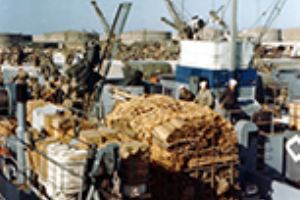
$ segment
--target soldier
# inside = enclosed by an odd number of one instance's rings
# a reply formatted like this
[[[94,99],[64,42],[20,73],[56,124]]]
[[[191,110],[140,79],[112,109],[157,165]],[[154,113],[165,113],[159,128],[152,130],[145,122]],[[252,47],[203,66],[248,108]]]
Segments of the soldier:
[[[41,73],[43,74],[44,78],[47,78],[47,80],[50,76],[50,67],[48,65],[42,64],[40,70],[41,68]]]
[[[30,79],[29,86],[31,90],[31,95],[33,99],[39,99],[41,96],[41,87],[39,83],[38,82],[38,78],[36,77],[31,77]]]
[[[276,98],[276,105],[278,105],[281,109],[286,111],[288,106],[288,90],[286,88],[282,88],[280,91],[280,95]]]
[[[66,76],[62,76],[61,80],[62,84],[62,86],[61,87],[65,95],[64,98],[63,105],[66,107],[71,107],[73,106],[73,102],[71,98],[71,94],[72,90],[71,86],[71,82],[70,78]]]
[[[236,107],[237,103],[237,89],[236,91],[237,81],[234,79],[230,79],[229,81],[229,85],[227,89],[223,92],[220,98],[220,104],[222,108],[229,109],[234,109]]]
[[[45,83],[42,89],[41,95],[43,99],[51,101],[53,101],[53,95],[55,92],[55,80],[53,76],[49,76],[51,77],[45,77]]]
[[[62,84],[61,79],[60,79],[56,81],[55,84],[55,89],[54,96],[53,98],[55,103],[58,104],[62,104],[64,100],[66,95],[65,94],[62,88]]]
[[[86,52],[86,60],[88,61],[89,65],[92,65],[93,67],[97,66],[100,62],[100,53],[101,49],[99,43],[97,41],[93,40],[92,40],[87,43]]]
[[[80,90],[79,92],[79,85],[76,79],[74,78],[72,78],[71,82],[70,86],[71,84],[70,93],[70,99],[72,103],[72,107],[79,110],[83,110],[84,108],[84,102],[83,97],[84,99],[84,92],[83,94]],[[66,102],[65,100],[64,104]]]
[[[34,66],[36,67],[40,67],[41,62],[39,53],[36,51],[35,50],[32,56],[32,61]]]
[[[230,79],[228,88],[221,94],[220,99],[220,106],[222,110],[223,114],[226,118],[228,118],[233,122],[237,122],[235,121],[241,118],[244,117],[244,113],[240,110],[240,107],[238,103],[238,95],[236,87],[238,83],[235,79]]]
[[[23,49],[21,47],[17,47],[16,50],[16,64],[20,66],[21,65],[22,65],[25,58],[25,55]]]
[[[0,74],[0,87],[3,87],[4,85],[4,80],[2,72]]]
[[[130,86],[143,86],[144,84],[144,83],[143,79],[144,75],[142,71],[136,70],[133,75],[132,74],[131,80],[128,81],[127,85]]]
[[[204,80],[205,81],[201,81],[199,85],[200,87],[200,89],[194,101],[198,104],[202,106],[207,106],[213,109],[214,107],[214,98],[208,86],[208,82]]]
[[[179,98],[180,100],[189,101],[193,101],[195,97],[193,93],[184,86],[180,86],[179,89]]]
[[[56,87],[56,85],[57,77],[56,77],[52,75],[49,77],[49,84],[50,88],[55,89]]]
[[[18,71],[17,75],[13,78],[13,82],[26,82],[26,80],[27,80],[29,76],[27,72],[22,68],[21,67]]]
[[[48,76],[44,76],[44,81],[43,90],[50,87],[49,77]]]
[[[12,47],[8,48],[7,49],[6,58],[6,62],[11,65],[13,65],[13,51]]]
[[[77,82],[75,78],[73,78],[71,79],[70,88],[70,97],[72,101],[76,101],[78,96],[77,92],[78,86]]]
[[[41,56],[41,62],[40,64],[42,68],[43,74],[46,76],[50,76],[57,71],[57,67],[55,65],[52,60],[52,51],[47,52],[42,58]]]
[[[70,80],[69,78],[65,76],[61,76],[61,82],[62,86],[61,87],[65,94],[65,95],[67,99],[70,95],[70,88],[71,90],[70,85]]]
[[[4,53],[1,49],[0,58],[0,65],[4,64],[5,59],[4,54]]]
[[[71,66],[76,65],[73,63],[74,59],[74,54],[71,52],[69,52],[66,56],[66,65]],[[78,64],[77,62],[76,64]]]
[[[71,63],[72,65],[76,65],[80,63],[83,59],[84,57],[83,58],[83,53],[79,52],[81,51],[76,51],[78,52],[74,53],[73,58]]]

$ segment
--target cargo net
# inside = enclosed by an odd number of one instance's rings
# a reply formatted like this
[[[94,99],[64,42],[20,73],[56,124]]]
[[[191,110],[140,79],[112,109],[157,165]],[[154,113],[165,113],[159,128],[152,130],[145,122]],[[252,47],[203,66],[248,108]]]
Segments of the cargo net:
[[[29,152],[30,160],[32,161],[31,166],[32,170],[38,175],[38,180],[41,185],[39,186],[43,186],[48,196],[52,199],[69,200],[76,199],[77,194],[80,192],[82,184],[86,159],[88,151],[84,150],[80,150],[61,143],[52,139],[47,139],[40,142],[37,147],[38,149],[42,149],[45,154],[57,163],[54,163],[38,153],[33,151]],[[55,164],[58,163],[59,165]],[[60,167],[63,166],[64,168]]]
[[[117,103],[112,112],[106,118],[107,126],[125,134],[136,140],[140,141],[149,145],[150,153],[150,158],[153,165],[163,169],[168,173],[175,173],[186,174],[193,178],[209,185],[214,190],[216,195],[221,195],[226,193],[235,185],[236,173],[236,166],[238,159],[237,136],[231,123],[209,108],[200,106],[191,102],[180,101],[166,96],[158,95],[145,96],[131,97],[128,101]],[[175,182],[169,182],[170,185]],[[166,188],[166,186],[161,187]]]

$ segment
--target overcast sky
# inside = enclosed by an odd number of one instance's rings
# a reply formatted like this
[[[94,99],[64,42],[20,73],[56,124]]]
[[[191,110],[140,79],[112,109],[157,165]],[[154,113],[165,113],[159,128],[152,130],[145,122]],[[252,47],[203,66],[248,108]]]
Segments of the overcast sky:
[[[90,3],[90,0],[0,0],[0,32],[28,33],[33,34],[55,31],[70,30],[82,30],[102,32],[102,27]],[[132,0],[133,6],[125,30],[155,29],[156,30],[172,30],[161,22],[159,17],[164,16],[169,17],[164,0]],[[277,0],[239,0],[239,28],[241,29],[253,26],[258,17],[259,13],[262,13],[270,4]],[[184,8],[186,17],[190,17],[196,14],[207,19],[207,12],[213,8],[217,8],[226,3],[230,0],[173,0],[180,11]],[[275,27],[283,28],[292,27],[300,27],[300,0],[288,0],[282,12],[273,25]],[[97,0],[107,18],[111,22],[115,13],[117,6],[123,0]],[[227,19],[229,14],[227,10]]]

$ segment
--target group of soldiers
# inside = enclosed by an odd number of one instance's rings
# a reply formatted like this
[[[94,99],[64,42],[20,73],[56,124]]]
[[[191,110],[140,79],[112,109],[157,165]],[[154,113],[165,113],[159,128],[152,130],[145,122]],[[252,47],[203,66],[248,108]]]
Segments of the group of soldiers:
[[[81,109],[86,108],[94,94],[95,85],[99,78],[99,77],[95,75],[95,67],[98,66],[100,57],[100,48],[96,43],[92,43],[87,46],[84,58],[79,56],[62,53],[65,57],[66,63],[62,66],[57,65],[54,60],[54,51],[50,49],[42,50],[33,50],[29,53],[24,53],[25,49],[17,48],[20,50],[14,56],[18,57],[18,62],[15,63],[11,61],[12,52],[2,52],[0,57],[3,58],[1,66],[6,63],[9,66],[18,66],[17,74],[11,79],[11,83],[27,83],[29,96],[33,99],[43,99],[58,104],[62,104],[69,107],[75,107]],[[37,74],[29,72],[23,64],[28,63],[28,58],[30,55],[30,62],[36,69]],[[4,85],[4,76],[1,71],[0,76],[0,84]]]
[[[7,48],[1,49],[0,58],[0,64],[4,64],[5,62],[12,65],[19,65],[25,60],[26,56],[26,55],[22,48],[20,47],[16,47],[12,48]]]
[[[77,89],[78,85],[75,79],[71,79],[67,76],[62,75],[58,76],[59,75],[53,76],[53,75],[49,77],[41,76],[40,77],[33,75],[30,76],[24,69],[20,68],[17,74],[12,81],[16,83],[27,83],[28,87],[28,93],[31,99],[43,99],[47,101],[50,101],[57,104],[66,104],[70,106],[75,102],[82,100],[78,94],[78,90]],[[40,83],[43,82],[43,84]]]
[[[207,80],[202,80],[199,84],[199,90],[197,94],[198,95],[195,95],[189,90],[184,86],[181,86],[179,92],[179,99],[186,101],[192,101],[202,106],[207,106],[211,108],[211,109],[215,109],[216,105],[216,100],[215,96],[211,90],[209,89],[209,85]],[[234,79],[230,79],[228,83],[228,86],[223,92],[218,100],[219,104],[219,108],[224,116],[225,116],[229,115],[232,110],[239,109],[238,105],[238,101],[237,86],[238,82]]]

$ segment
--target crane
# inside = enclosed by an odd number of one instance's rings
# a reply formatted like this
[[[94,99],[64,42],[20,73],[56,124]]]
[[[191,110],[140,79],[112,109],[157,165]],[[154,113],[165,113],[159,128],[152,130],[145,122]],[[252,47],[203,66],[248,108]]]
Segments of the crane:
[[[218,11],[211,10],[209,13],[209,15],[213,22],[216,23],[221,26],[224,30],[228,30],[228,26],[222,18],[218,15]]]
[[[168,25],[176,30],[178,29],[178,28],[175,23],[169,20],[165,17],[161,17],[161,21]]]
[[[103,13],[97,4],[96,0],[91,0],[91,3],[95,10],[95,11],[99,18],[104,30],[105,34],[108,35],[110,31],[110,26],[108,22]]]
[[[167,5],[167,7],[171,16],[174,21],[174,22],[177,26],[182,28],[183,27],[186,25],[185,21],[181,18],[179,13],[176,9],[173,2],[171,1],[173,0],[165,0],[165,1]]]
[[[213,23],[217,24],[218,25],[222,28],[223,31],[223,35],[226,39],[230,40],[230,32],[229,27],[224,20],[220,17],[218,13],[225,7],[223,6],[222,6],[217,10],[218,11],[212,10],[209,12],[209,16]]]
[[[170,20],[164,17],[161,18],[161,22],[162,21],[173,28],[177,30],[182,37],[187,37],[186,28],[187,30],[188,25],[185,21],[181,16],[177,10],[172,0],[164,0],[167,6],[169,12],[171,16],[172,20]]]
[[[118,40],[123,32],[126,23],[132,6],[132,2],[125,2],[120,4],[119,5],[119,6],[110,29],[108,35],[105,47],[103,51],[97,71],[101,74],[101,78],[97,85],[95,89],[96,99],[95,103],[96,113],[98,117],[101,117],[101,105],[100,101],[104,85],[105,85],[106,79],[112,65],[112,61],[116,54],[118,50],[118,47],[120,43]],[[108,64],[104,65],[104,59],[108,60]]]

